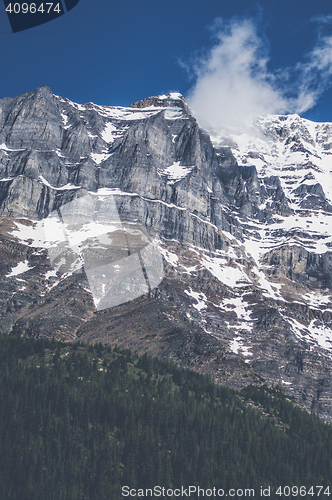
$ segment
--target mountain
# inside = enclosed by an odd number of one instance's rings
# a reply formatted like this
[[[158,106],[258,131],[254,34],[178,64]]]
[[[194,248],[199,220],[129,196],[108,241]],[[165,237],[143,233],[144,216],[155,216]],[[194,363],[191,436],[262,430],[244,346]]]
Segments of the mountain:
[[[239,388],[249,384],[279,386],[307,410],[317,412],[325,421],[332,422],[331,389],[331,230],[332,202],[331,173],[332,124],[314,124],[295,115],[264,117],[246,132],[225,133],[201,130],[182,96],[176,93],[146,98],[133,104],[129,108],[100,106],[90,103],[80,105],[53,94],[47,86],[33,92],[0,100],[0,272],[1,278],[0,299],[1,331],[22,335],[115,344],[170,359],[212,376],[217,383]]]

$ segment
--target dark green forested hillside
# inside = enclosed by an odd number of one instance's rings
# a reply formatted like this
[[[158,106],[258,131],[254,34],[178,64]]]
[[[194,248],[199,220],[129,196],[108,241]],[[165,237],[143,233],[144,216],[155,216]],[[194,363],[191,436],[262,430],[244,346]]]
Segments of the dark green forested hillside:
[[[149,489],[158,486],[174,490],[191,485],[209,489],[240,490],[233,498],[241,498],[241,488],[255,488],[255,498],[260,498],[260,488],[271,487],[272,498],[309,498],[329,498],[332,466],[332,428],[294,405],[277,390],[249,387],[240,393],[216,385],[207,377],[178,367],[172,363],[100,345],[66,344],[56,342],[1,335],[0,343],[0,500],[120,500],[128,490],[121,490],[121,486],[129,486],[144,498],[151,498]],[[277,486],[282,486],[281,495],[276,494]],[[317,485],[325,486],[323,490],[316,489]],[[199,498],[196,492],[190,498]]]

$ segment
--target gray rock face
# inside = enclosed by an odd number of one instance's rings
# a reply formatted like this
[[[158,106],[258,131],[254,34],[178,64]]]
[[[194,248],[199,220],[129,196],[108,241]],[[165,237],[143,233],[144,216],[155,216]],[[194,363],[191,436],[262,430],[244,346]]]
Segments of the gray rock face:
[[[238,138],[209,135],[201,130],[182,96],[176,93],[146,98],[126,108],[97,106],[91,103],[80,105],[52,94],[50,88],[42,87],[34,92],[0,100],[0,330],[20,334],[55,337],[71,341],[79,339],[107,342],[166,357],[209,374],[218,382],[240,387],[248,383],[278,385],[307,409],[318,412],[325,420],[332,421],[331,395],[332,317],[331,211],[332,189],[326,165],[332,142],[332,125],[311,123],[298,117],[272,117],[259,121],[252,136]],[[92,266],[84,268],[84,261],[95,259],[98,265],[110,256],[104,238],[117,240],[116,257],[134,261],[142,280],[142,295],[115,306],[102,308],[105,284],[100,266],[97,280]],[[138,241],[137,228],[142,228],[163,257],[164,271],[150,284],[154,255],[136,257],[129,241]],[[91,221],[77,229],[74,224],[79,215],[72,207],[80,207],[82,197],[91,202]],[[103,228],[102,223],[112,225],[109,208],[117,213],[113,222],[124,226],[119,230]],[[57,216],[57,224],[46,234],[42,224]],[[120,269],[113,250],[114,274]],[[112,276],[112,294],[119,282]],[[93,292],[102,298],[98,307]],[[63,227],[63,239],[58,239],[61,223]]]
[[[230,150],[214,150],[209,137],[200,130],[184,101],[183,97],[176,94],[145,99],[132,105],[132,111],[119,108],[101,108],[92,104],[80,106],[53,95],[47,86],[10,100],[2,100],[1,163],[0,199],[2,212],[9,215],[24,215],[43,218],[63,202],[67,202],[69,191],[73,197],[78,196],[77,187],[95,192],[101,188],[119,189],[123,192],[136,193],[146,201],[144,209],[139,208],[140,214],[145,220],[150,219],[169,235],[169,222],[164,230],[162,219],[168,218],[169,204],[185,208],[207,221],[231,232],[242,233],[237,223],[222,209],[223,205],[233,205],[248,215],[257,212],[257,206],[264,198],[264,191],[257,196],[258,183],[256,169],[238,168]],[[198,240],[189,230],[188,234],[172,234],[176,238],[188,238],[188,242]],[[152,207],[148,200],[159,200],[165,203],[162,207]],[[132,204],[124,204],[122,209],[129,208],[128,215],[132,214]]]

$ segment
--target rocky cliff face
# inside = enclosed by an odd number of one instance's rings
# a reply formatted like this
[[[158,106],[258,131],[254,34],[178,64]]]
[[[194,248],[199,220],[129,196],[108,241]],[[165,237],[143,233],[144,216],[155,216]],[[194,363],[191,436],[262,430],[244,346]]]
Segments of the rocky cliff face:
[[[50,88],[42,87],[34,92],[0,100],[0,298],[1,330],[17,334],[55,337],[70,341],[81,340],[109,342],[170,358],[211,375],[217,382],[239,387],[249,383],[278,385],[307,409],[315,411],[328,421],[332,421],[331,388],[332,322],[331,283],[332,279],[331,226],[332,207],[331,162],[332,124],[313,124],[296,116],[273,116],[258,121],[250,133],[234,135],[202,131],[181,95],[175,93],[144,99],[127,108],[98,106],[91,103],[80,105],[52,94]],[[122,295],[126,298],[117,302],[109,298]]]

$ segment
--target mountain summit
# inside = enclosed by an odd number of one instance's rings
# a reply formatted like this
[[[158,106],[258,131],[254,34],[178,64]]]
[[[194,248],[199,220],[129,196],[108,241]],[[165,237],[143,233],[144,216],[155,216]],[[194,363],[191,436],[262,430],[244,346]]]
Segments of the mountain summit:
[[[331,395],[332,317],[332,265],[331,240],[332,194],[331,180],[332,124],[317,124],[296,116],[271,116],[258,120],[250,133],[227,134],[202,131],[181,95],[174,93],[144,99],[128,107],[100,106],[90,103],[80,105],[53,94],[47,86],[33,92],[0,100],[0,253],[1,287],[0,300],[1,330],[15,334],[54,337],[69,341],[83,340],[115,344],[164,357],[211,375],[216,382],[236,387],[252,384],[278,385],[308,410],[317,412],[327,421],[332,421]],[[122,293],[125,300],[115,301],[111,298]]]
[[[181,94],[176,92],[171,92],[173,93],[168,93],[164,95],[154,96],[149,97],[139,101],[134,102],[130,106],[131,108],[135,108],[158,107],[177,107],[181,108],[185,111],[189,112],[189,109],[185,102],[184,98]]]

